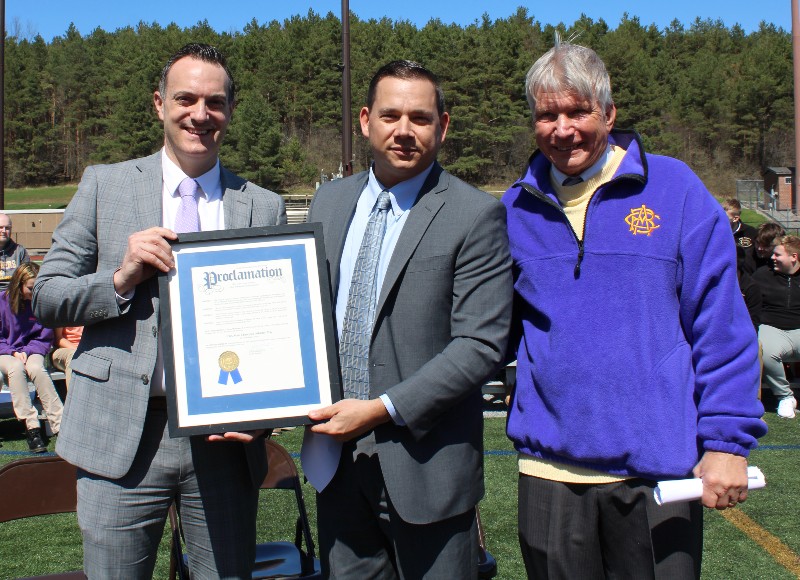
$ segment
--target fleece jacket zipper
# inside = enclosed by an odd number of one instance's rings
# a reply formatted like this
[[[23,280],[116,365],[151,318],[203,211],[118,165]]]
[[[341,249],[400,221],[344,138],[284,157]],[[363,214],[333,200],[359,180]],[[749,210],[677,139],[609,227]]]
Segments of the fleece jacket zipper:
[[[582,236],[578,236],[562,207],[546,195],[525,183],[521,183],[522,188],[535,197],[557,210],[563,217],[578,247],[577,261],[574,268],[574,279],[580,278],[581,265],[584,255],[584,243],[586,232],[586,226],[589,206],[597,193],[597,189],[592,195],[587,203],[584,218]]]

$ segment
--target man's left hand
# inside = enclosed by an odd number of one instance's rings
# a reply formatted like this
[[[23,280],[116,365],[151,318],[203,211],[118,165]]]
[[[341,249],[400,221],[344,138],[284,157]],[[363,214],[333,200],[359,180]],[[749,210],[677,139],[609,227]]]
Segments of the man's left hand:
[[[391,418],[383,402],[379,399],[364,400],[354,399],[344,399],[330,406],[320,409],[309,411],[309,417],[314,421],[327,420],[326,422],[311,426],[311,432],[326,434],[341,442],[349,441],[385,422],[388,422]]]
[[[240,432],[228,432],[217,434],[212,434],[207,436],[206,440],[210,442],[232,442],[249,443],[262,436],[266,430],[260,428],[259,430],[255,430]]]
[[[694,475],[702,479],[703,485],[703,495],[701,501],[705,507],[721,510],[733,507],[738,503],[746,501],[748,493],[747,460],[741,456],[720,452],[706,451],[693,471]]]

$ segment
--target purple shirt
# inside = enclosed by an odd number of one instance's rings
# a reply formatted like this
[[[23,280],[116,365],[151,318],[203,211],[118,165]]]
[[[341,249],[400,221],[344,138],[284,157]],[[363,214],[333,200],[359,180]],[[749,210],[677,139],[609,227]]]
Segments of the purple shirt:
[[[0,355],[11,355],[15,352],[23,352],[29,355],[34,354],[47,355],[53,342],[54,336],[54,330],[42,326],[32,313],[30,301],[21,301],[19,314],[14,314],[11,309],[8,298],[8,294],[4,292],[0,296]]]

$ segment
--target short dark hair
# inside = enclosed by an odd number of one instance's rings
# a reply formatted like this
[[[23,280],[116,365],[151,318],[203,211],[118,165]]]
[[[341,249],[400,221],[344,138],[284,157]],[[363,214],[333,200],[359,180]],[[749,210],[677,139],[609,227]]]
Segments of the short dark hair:
[[[769,221],[761,224],[758,228],[756,239],[756,245],[765,248],[770,247],[774,247],[776,238],[784,236],[785,234],[784,228],[775,222]]]
[[[379,81],[387,77],[393,77],[403,79],[424,79],[430,81],[434,86],[436,93],[437,109],[440,116],[445,113],[445,103],[444,94],[438,77],[432,72],[420,64],[409,60],[396,60],[386,64],[379,69],[371,79],[368,91],[366,103],[367,108],[371,109],[374,102]]]
[[[186,57],[190,57],[199,60],[221,66],[226,73],[228,80],[226,84],[226,93],[229,103],[233,103],[235,99],[235,83],[232,75],[227,65],[224,55],[216,48],[208,44],[196,43],[189,43],[180,48],[177,52],[170,57],[162,70],[159,85],[159,89],[162,99],[166,99],[167,77],[169,72],[174,64],[179,60]]]

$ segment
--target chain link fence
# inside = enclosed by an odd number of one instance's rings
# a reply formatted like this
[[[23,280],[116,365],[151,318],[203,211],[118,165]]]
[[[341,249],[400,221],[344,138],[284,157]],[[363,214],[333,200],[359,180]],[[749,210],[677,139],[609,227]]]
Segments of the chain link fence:
[[[764,190],[764,180],[736,180],[736,197],[742,207],[756,211],[776,222],[783,227],[786,232],[797,235],[800,230],[800,216],[791,210],[777,210],[777,192]]]

